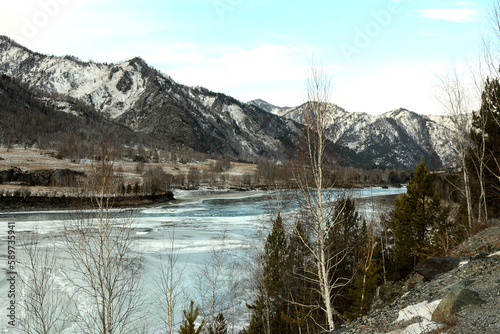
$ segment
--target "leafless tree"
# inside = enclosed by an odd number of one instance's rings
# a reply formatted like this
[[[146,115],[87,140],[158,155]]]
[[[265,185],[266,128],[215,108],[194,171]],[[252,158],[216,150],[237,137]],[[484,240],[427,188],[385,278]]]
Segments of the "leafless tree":
[[[176,323],[175,317],[178,310],[177,306],[179,302],[180,297],[183,293],[182,284],[184,268],[178,266],[179,253],[175,248],[175,233],[172,233],[170,239],[170,244],[165,255],[160,257],[160,272],[156,282],[159,293],[159,307],[165,317],[161,317],[165,327],[165,333],[171,334],[175,333]]]
[[[198,284],[197,288],[200,298],[200,305],[202,314],[208,329],[215,333],[217,323],[216,318],[221,313],[230,313],[228,319],[234,332],[234,319],[235,293],[239,283],[234,279],[236,270],[235,263],[231,258],[227,250],[227,233],[223,232],[217,239],[212,242],[211,249],[205,263],[201,268],[197,276],[197,280]]]
[[[54,245],[48,245],[44,247],[41,244],[41,238],[37,231],[23,233],[21,237],[21,260],[19,264],[19,276],[21,280],[20,293],[18,298],[18,302],[24,314],[19,320],[19,329],[24,333],[30,334],[35,333],[39,334],[60,333],[71,322],[71,318],[67,311],[70,301],[69,296],[67,296],[55,279],[57,269],[56,260],[56,250]]]
[[[168,190],[171,188],[172,182],[172,176],[167,174],[161,167],[157,166],[153,168],[149,168],[146,172],[143,177],[143,185],[145,194],[150,194],[154,195]]]
[[[477,61],[470,65],[476,91],[476,96],[481,97],[485,91],[487,80],[492,80],[498,78],[500,74],[500,0],[495,0],[490,3],[489,12],[490,30],[490,34],[484,34],[482,40],[482,47]],[[478,204],[478,220],[483,223],[488,222],[488,208],[486,194],[488,186],[491,186],[500,192],[500,188],[495,185],[487,185],[485,180],[486,174],[492,175],[496,180],[500,181],[500,158],[488,150],[487,145],[487,134],[485,130],[487,126],[491,126],[488,122],[495,122],[497,126],[500,126],[500,119],[497,117],[479,117],[476,123],[475,129],[480,136],[471,150],[473,157],[474,169],[479,180],[480,192]],[[486,97],[488,100],[497,102],[500,101],[500,97],[496,96],[492,96],[490,90]],[[486,160],[490,160],[488,164]]]
[[[327,130],[329,126],[329,108],[330,80],[325,67],[321,64],[313,62],[310,67],[310,71],[307,83],[308,101],[302,109],[302,116],[305,124],[301,150],[299,160],[295,170],[294,178],[298,192],[296,199],[300,206],[303,218],[309,220],[311,235],[310,241],[305,239],[302,233],[297,233],[308,250],[314,263],[314,271],[309,273],[307,278],[314,285],[322,300],[322,305],[317,305],[324,313],[327,322],[323,329],[328,332],[335,330],[335,318],[343,317],[333,305],[334,291],[347,282],[347,281],[334,275],[336,266],[342,261],[342,254],[330,254],[327,240],[330,230],[338,223],[337,216],[339,212],[335,210],[334,199],[332,192],[333,180],[329,171],[333,168],[333,153],[327,137]]]
[[[446,114],[450,119],[453,127],[447,134],[456,149],[458,166],[460,167],[463,186],[462,188],[457,187],[461,192],[466,200],[468,224],[468,231],[472,231],[474,221],[472,201],[470,176],[470,172],[467,162],[471,143],[470,134],[472,110],[471,99],[471,94],[465,86],[465,79],[458,73],[456,67],[445,75],[439,78],[440,82],[440,93],[439,100],[444,109]]]
[[[92,210],[77,210],[75,219],[65,224],[63,232],[64,244],[73,265],[66,275],[68,279],[76,289],[76,294],[84,303],[89,303],[90,307],[80,306],[77,310],[77,316],[83,331],[89,333],[113,334],[118,333],[139,332],[142,302],[140,281],[141,265],[140,257],[132,252],[134,219],[129,215],[111,210],[113,182],[113,153],[110,147],[103,144],[100,164],[94,167],[93,174],[89,176],[89,191],[92,197]]]
[[[187,181],[190,186],[194,188],[198,187],[200,184],[201,174],[199,170],[195,167],[190,167],[187,176]]]

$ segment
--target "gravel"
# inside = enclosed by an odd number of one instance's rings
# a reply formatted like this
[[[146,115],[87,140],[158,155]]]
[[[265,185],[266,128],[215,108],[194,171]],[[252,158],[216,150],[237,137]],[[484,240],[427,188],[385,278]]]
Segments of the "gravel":
[[[437,276],[429,282],[425,282],[421,279],[414,282],[406,282],[407,288],[411,290],[385,308],[372,311],[366,316],[358,319],[354,322],[344,326],[338,333],[422,333],[452,333],[456,334],[475,333],[500,334],[500,225],[497,221],[495,225],[479,233],[462,244],[455,250],[454,255],[461,258],[461,265],[453,270]],[[459,287],[476,291],[485,303],[479,306],[470,306],[460,311],[454,319],[446,319],[446,324],[438,324],[428,321],[424,312],[413,319],[402,321],[397,321],[400,311],[410,306],[419,304],[424,302],[431,303],[443,298],[450,289]]]

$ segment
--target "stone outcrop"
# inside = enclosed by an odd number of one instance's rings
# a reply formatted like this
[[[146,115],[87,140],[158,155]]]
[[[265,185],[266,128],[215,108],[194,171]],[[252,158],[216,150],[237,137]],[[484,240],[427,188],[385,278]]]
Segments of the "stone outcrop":
[[[500,249],[500,222],[496,221],[493,226],[477,234],[458,247],[454,253],[455,259],[446,259],[451,262],[447,266],[453,266],[449,271],[436,274],[431,270],[429,275],[424,271],[422,275],[416,271],[414,276],[420,276],[419,280],[410,279],[399,283],[388,282],[377,289],[377,297],[380,301],[374,300],[372,310],[365,316],[340,326],[338,333],[430,333],[436,330],[450,334],[477,333],[496,334],[500,333]],[[430,312],[430,317],[417,315],[413,318],[402,320],[400,316],[402,310],[416,308],[425,304],[423,311]],[[433,259],[432,262],[437,263],[441,261]],[[398,293],[403,295],[394,298]],[[429,305],[435,307],[430,310]],[[377,303],[380,308],[376,309]]]
[[[381,308],[385,307],[389,305],[406,292],[405,286],[405,282],[399,282],[387,281],[377,288],[375,292],[371,306],[372,310]]]
[[[445,273],[457,267],[460,263],[460,259],[451,257],[432,257],[422,262],[418,262],[413,271],[423,276],[426,281],[430,281],[431,280],[438,275]]]
[[[456,319],[458,312],[467,307],[472,306],[478,306],[486,302],[480,298],[477,292],[469,289],[465,289],[453,288],[448,292],[439,304],[432,316],[432,320],[436,322],[448,323]]]

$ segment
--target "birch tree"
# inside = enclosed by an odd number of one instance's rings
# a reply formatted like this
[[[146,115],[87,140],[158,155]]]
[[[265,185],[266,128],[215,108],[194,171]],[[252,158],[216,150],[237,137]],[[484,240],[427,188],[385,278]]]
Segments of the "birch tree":
[[[332,149],[326,135],[329,127],[329,99],[331,83],[325,67],[321,64],[313,62],[310,67],[310,71],[307,82],[308,101],[302,108],[302,117],[305,124],[298,164],[295,169],[294,178],[298,192],[296,199],[303,215],[309,222],[312,235],[309,241],[302,237],[302,242],[307,248],[314,264],[314,271],[307,276],[321,297],[322,303],[316,306],[325,314],[326,324],[322,326],[325,331],[333,331],[335,327],[335,318],[341,318],[340,314],[333,305],[334,291],[338,287],[333,276],[336,266],[341,259],[335,254],[329,254],[327,241],[330,230],[337,224],[333,202],[334,198],[331,189],[333,185],[330,171],[333,166]],[[303,235],[299,233],[299,237]]]
[[[57,268],[56,259],[56,250],[53,244],[43,248],[40,243],[41,238],[37,231],[24,233],[21,238],[22,244],[21,248],[22,254],[19,273],[21,280],[21,291],[19,301],[23,314],[19,320],[19,329],[24,333],[30,334],[32,333],[41,334],[60,333],[73,321],[67,311],[69,304],[69,299],[55,279]]]
[[[484,90],[482,94],[481,109],[473,114],[473,129],[471,134],[473,141],[473,151],[478,152],[475,163],[480,165],[481,176],[484,183],[484,188],[481,188],[481,197],[484,208],[484,222],[486,222],[488,217],[488,209],[491,209],[493,214],[496,215],[500,212],[500,206],[498,203],[500,196],[500,101],[500,86],[499,78],[486,79]]]
[[[225,311],[228,316],[228,322],[231,332],[234,332],[234,324],[236,296],[236,292],[238,288],[238,281],[234,278],[236,275],[236,264],[227,251],[227,232],[223,232],[219,237],[212,242],[210,250],[204,264],[200,267],[196,277],[198,283],[196,288],[200,298],[200,311],[206,324],[206,329],[215,332],[217,329],[218,322],[216,321],[218,316]]]
[[[89,178],[88,190],[92,201],[92,210],[77,210],[75,219],[64,226],[64,244],[72,263],[71,270],[67,274],[68,279],[76,289],[75,297],[80,299],[81,304],[77,310],[77,317],[84,333],[92,333],[113,334],[118,333],[139,332],[142,301],[141,299],[140,278],[141,268],[139,256],[133,253],[132,248],[134,240],[133,235],[133,218],[125,213],[118,215],[116,211],[111,210],[112,198],[112,192],[114,188],[113,175],[113,150],[103,143],[100,163],[95,166]]]
[[[165,333],[172,334],[175,332],[176,324],[176,320],[175,318],[180,297],[183,292],[182,284],[184,269],[185,268],[178,265],[179,253],[174,247],[175,241],[175,235],[173,232],[170,239],[170,244],[166,254],[160,257],[160,274],[156,281],[157,287],[159,294],[159,307],[163,314],[162,320],[164,323],[164,327]]]
[[[468,229],[469,233],[472,232],[474,220],[471,189],[470,171],[468,162],[469,150],[471,143],[470,132],[472,107],[471,106],[470,94],[465,86],[463,77],[460,77],[456,68],[439,78],[441,94],[439,100],[446,114],[451,119],[452,128],[447,134],[456,149],[457,158],[457,162],[460,169],[462,181],[462,187],[456,186],[465,198],[466,202]]]

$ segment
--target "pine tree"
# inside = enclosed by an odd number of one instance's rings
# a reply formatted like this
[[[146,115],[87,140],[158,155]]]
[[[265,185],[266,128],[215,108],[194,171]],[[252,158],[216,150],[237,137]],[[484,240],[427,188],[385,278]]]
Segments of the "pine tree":
[[[330,254],[337,254],[342,259],[336,267],[336,272],[342,271],[342,275],[346,277],[352,277],[359,259],[360,253],[358,245],[364,237],[362,229],[362,222],[356,207],[354,200],[349,197],[345,197],[338,200],[335,206],[335,223],[330,230],[328,239]]]
[[[264,248],[264,252],[260,259],[262,267],[262,280],[259,286],[259,294],[255,304],[251,307],[253,310],[249,329],[249,333],[288,333],[288,325],[282,316],[287,312],[286,291],[286,281],[288,276],[288,266],[287,262],[288,250],[288,244],[281,216],[279,214],[274,221],[272,230],[268,236]]]
[[[295,224],[295,227],[289,239],[288,255],[287,260],[290,270],[289,278],[287,281],[287,296],[289,310],[283,317],[289,324],[292,333],[301,333],[320,332],[321,330],[317,323],[320,319],[324,318],[324,313],[311,308],[310,305],[316,305],[321,302],[321,297],[314,288],[313,282],[314,278],[311,273],[314,269],[309,257],[309,249],[311,243],[308,237],[307,222],[300,221]]]
[[[396,270],[395,274],[396,278],[404,277],[410,272],[417,262],[424,260],[435,251],[433,242],[434,232],[441,226],[447,224],[447,208],[441,207],[439,195],[436,191],[436,187],[434,177],[429,171],[423,159],[417,167],[414,175],[410,180],[407,187],[407,193],[399,196],[395,202],[395,209],[391,214],[390,226],[395,238],[394,251],[394,257]]]
[[[378,284],[380,264],[375,257],[376,254],[380,254],[381,250],[376,244],[376,238],[374,225],[372,224],[369,230],[367,229],[365,221],[363,223],[362,234],[363,238],[359,245],[360,251],[365,259],[358,266],[358,270],[355,277],[354,283],[349,292],[353,301],[350,312],[346,312],[346,317],[353,319],[366,314],[370,309],[370,304]]]
[[[196,330],[195,326],[196,328],[195,322],[198,317],[199,313],[199,311],[198,307],[194,308],[194,301],[191,301],[189,311],[184,310],[183,312],[184,316],[185,320],[184,318],[183,324],[180,325],[180,329],[179,333],[182,334],[200,334],[203,329],[204,325],[204,321],[203,320]]]
[[[364,241],[364,232],[362,228],[363,224],[356,207],[354,200],[349,197],[344,197],[339,199],[335,205],[334,218],[335,222],[329,231],[328,240],[327,238],[329,255],[337,264],[331,268],[331,276],[336,285],[335,294],[337,297],[335,306],[342,313],[349,310],[352,302],[351,298],[348,292],[352,279],[356,272],[361,260],[362,252],[363,247],[359,247]]]

